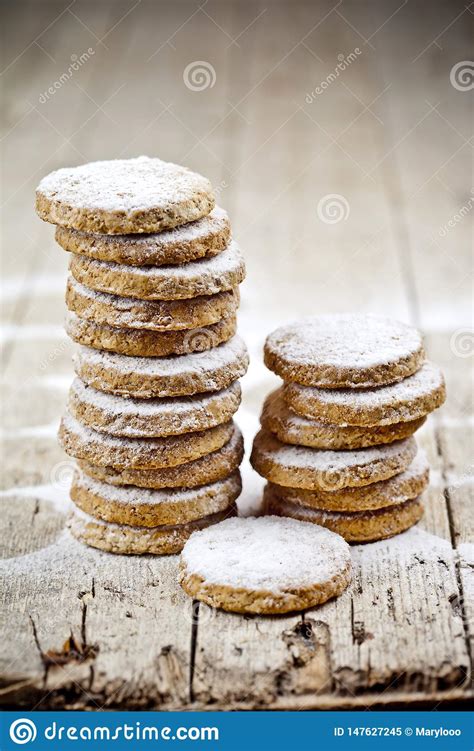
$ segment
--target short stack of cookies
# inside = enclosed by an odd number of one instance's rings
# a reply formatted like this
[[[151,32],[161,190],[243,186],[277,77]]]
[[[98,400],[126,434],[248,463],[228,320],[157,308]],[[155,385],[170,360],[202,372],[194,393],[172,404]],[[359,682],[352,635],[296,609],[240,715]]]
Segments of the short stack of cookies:
[[[78,462],[71,489],[74,508],[70,523],[72,534],[89,545],[120,554],[167,554],[179,552],[190,534],[236,513],[235,502],[241,491],[239,466],[243,455],[243,438],[233,419],[242,398],[238,379],[248,370],[248,355],[244,342],[236,333],[236,313],[239,302],[239,286],[245,275],[244,260],[231,234],[227,213],[216,206],[212,188],[207,179],[182,167],[156,159],[142,158],[92,163],[51,173],[38,185],[36,208],[41,218],[57,225],[56,240],[71,256],[66,298],[68,308],[67,333],[80,347],[73,360],[77,377],[70,389],[68,407],[60,428],[60,443]]]
[[[421,518],[424,509],[420,496],[429,483],[429,468],[423,452],[419,451],[413,435],[424,422],[428,414],[445,402],[444,376],[436,365],[426,360],[421,334],[413,327],[384,317],[354,314],[312,317],[278,329],[267,338],[264,351],[265,365],[285,380],[283,385],[266,398],[261,417],[262,430],[255,437],[251,459],[252,465],[268,482],[264,492],[264,509],[266,513],[313,522],[340,534],[349,542],[368,542],[390,537],[406,530]]]

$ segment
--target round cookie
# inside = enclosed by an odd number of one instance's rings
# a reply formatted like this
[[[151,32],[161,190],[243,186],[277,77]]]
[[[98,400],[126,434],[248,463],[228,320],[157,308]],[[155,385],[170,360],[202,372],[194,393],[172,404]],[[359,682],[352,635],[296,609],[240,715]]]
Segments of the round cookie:
[[[149,300],[169,300],[186,299],[204,295],[208,296],[232,289],[239,285],[245,277],[245,262],[236,241],[231,241],[230,245],[216,256],[199,260],[181,265],[157,266],[128,266],[111,262],[90,259],[85,256],[73,255],[70,262],[70,271],[77,281],[94,290],[121,296]]]
[[[117,436],[130,437],[163,437],[205,430],[230,420],[239,407],[241,398],[241,388],[239,383],[235,382],[226,390],[188,397],[165,399],[139,400],[106,393],[97,390],[76,378],[70,387],[68,405],[70,412],[79,422],[98,431]]]
[[[239,303],[239,293],[238,288],[213,295],[173,301],[146,301],[98,292],[83,285],[70,276],[67,284],[66,301],[68,309],[76,314],[82,319],[89,320],[95,323],[125,328],[161,331],[191,329],[213,324],[235,313]]]
[[[81,424],[67,412],[62,419],[59,431],[59,440],[66,453],[77,459],[82,459],[99,466],[127,467],[133,469],[147,469],[176,466],[196,459],[220,448],[230,439],[233,431],[233,423],[229,422],[204,431],[162,438],[120,438],[96,431]]]
[[[235,314],[219,321],[209,326],[181,331],[155,331],[143,329],[132,329],[109,326],[80,318],[70,310],[66,319],[66,331],[70,338],[77,343],[97,349],[109,351],[120,354],[139,357],[166,357],[170,355],[180,355],[209,350],[234,336],[237,326],[237,322]]]
[[[83,460],[78,461],[79,469],[93,478],[111,485],[133,485],[139,487],[152,489],[169,488],[190,488],[219,481],[229,476],[239,467],[244,455],[244,446],[242,434],[239,429],[235,426],[231,437],[227,443],[219,449],[192,461],[175,466],[151,469],[133,469],[128,467],[116,468],[110,466],[100,467]]]
[[[425,356],[421,334],[418,330],[406,324],[380,316],[356,314],[324,315],[305,319],[275,330],[266,340],[264,350],[264,361],[268,368],[287,381],[324,388],[365,388],[383,385],[399,381],[415,372],[421,365]]]
[[[291,518],[321,526],[339,534],[347,541],[353,543],[364,543],[385,539],[404,532],[419,521],[423,514],[424,508],[419,498],[414,499],[398,505],[377,510],[348,513],[341,513],[310,508],[278,498],[270,489],[266,488],[264,494],[264,503],[265,509],[268,514]]]
[[[360,487],[348,487],[333,491],[296,489],[282,486],[269,482],[268,487],[279,500],[301,505],[315,509],[340,512],[354,512],[372,510],[401,504],[417,497],[425,490],[429,483],[429,466],[423,452],[419,451],[412,462],[406,470],[388,479]]]
[[[100,351],[89,347],[79,347],[73,357],[73,363],[77,375],[88,384],[100,390],[125,396],[141,398],[190,396],[196,394],[224,389],[247,372],[249,361],[248,353],[244,340],[236,335],[227,341],[207,351],[172,357],[158,358],[134,357]]]
[[[238,613],[279,614],[314,607],[342,593],[351,580],[351,560],[349,548],[342,538],[316,526],[276,517],[227,519],[213,528],[192,534],[181,554],[179,582],[187,594],[211,606]]]
[[[216,206],[207,216],[172,229],[152,234],[107,235],[80,231],[59,226],[56,228],[55,239],[61,247],[68,251],[95,259],[129,265],[151,265],[180,264],[216,255],[228,246],[231,236],[230,222],[226,211]]]
[[[151,490],[131,486],[125,487],[114,487],[89,477],[82,473],[76,472],[71,486],[71,498],[79,509],[96,518],[113,523],[144,527],[154,527],[164,525],[179,525],[228,510],[235,502],[241,491],[240,473],[238,471],[229,477],[221,481],[196,488]]]
[[[206,178],[181,166],[154,158],[142,156],[132,159],[91,162],[77,167],[56,170],[42,179],[36,191],[36,211],[43,220],[54,224],[87,232],[108,234],[149,233],[157,232],[200,219],[214,209],[215,201],[211,184]]]
[[[148,528],[128,525],[116,524],[97,519],[87,514],[75,507],[68,521],[68,527],[73,537],[86,544],[104,551],[119,554],[136,554],[169,555],[179,553],[185,543],[193,532],[201,530],[236,514],[236,506],[231,506],[226,510],[189,523],[175,526],[167,525]]]
[[[411,438],[385,445],[363,449],[343,451],[320,450],[306,447],[285,445],[269,432],[262,430],[255,437],[250,461],[255,470],[269,481],[283,486],[313,490],[318,489],[330,491],[348,487],[358,487],[389,478],[406,469],[413,459],[417,450],[416,442]]]
[[[292,383],[286,384],[283,388],[284,399],[291,409],[308,418],[323,420],[339,425],[360,426],[389,426],[421,419],[444,402],[446,395],[444,377],[437,365],[426,361],[417,372],[400,382],[375,389],[359,390],[355,391],[350,389],[333,390],[304,386]]]
[[[283,395],[283,387],[268,395],[264,403],[261,418],[261,423],[264,428],[273,433],[284,443],[306,446],[314,448],[335,450],[356,449],[385,444],[411,436],[425,421],[424,417],[412,421],[372,427],[342,426],[303,417],[297,414],[287,407]]]

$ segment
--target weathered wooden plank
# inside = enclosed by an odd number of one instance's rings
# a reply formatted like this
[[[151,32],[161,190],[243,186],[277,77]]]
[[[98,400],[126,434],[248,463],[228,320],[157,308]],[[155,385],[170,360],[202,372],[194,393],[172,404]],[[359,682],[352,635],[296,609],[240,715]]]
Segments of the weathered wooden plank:
[[[191,602],[176,585],[176,557],[165,558],[112,556],[83,546],[63,530],[67,503],[67,489],[60,493],[52,487],[36,494],[32,488],[28,495],[5,494],[0,500],[4,560],[0,562],[2,585],[0,668],[1,679],[0,702],[6,704],[22,704],[44,708],[66,704],[96,709],[111,706],[157,707],[163,704],[186,704],[189,698],[190,650],[193,614]]]

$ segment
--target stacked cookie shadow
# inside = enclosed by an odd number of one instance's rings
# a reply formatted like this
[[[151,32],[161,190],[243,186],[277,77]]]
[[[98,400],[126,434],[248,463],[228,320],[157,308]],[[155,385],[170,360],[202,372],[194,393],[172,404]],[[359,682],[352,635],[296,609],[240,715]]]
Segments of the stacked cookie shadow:
[[[71,489],[74,511],[69,525],[74,536],[91,545],[111,552],[167,554],[178,552],[193,531],[208,526],[236,513],[235,502],[241,490],[239,466],[243,455],[243,438],[233,419],[242,395],[238,379],[245,373],[249,362],[245,344],[236,333],[236,313],[239,302],[238,287],[246,272],[238,245],[232,240],[228,215],[215,205],[212,189],[206,178],[172,164],[142,157],[137,159],[99,162],[53,172],[40,183],[37,192],[37,211],[43,219],[57,224],[56,241],[72,254],[66,296],[68,310],[67,333],[80,347],[73,360],[76,373],[59,433],[64,450],[78,461]]]
[[[413,436],[431,411],[440,406],[445,398],[444,379],[439,367],[426,360],[421,335],[416,329],[389,319],[368,315],[337,315],[314,317],[276,330],[265,342],[265,364],[284,379],[284,385],[266,397],[261,417],[262,430],[255,437],[251,460],[253,467],[269,481],[264,492],[265,513],[314,522],[338,533],[351,542],[366,542],[387,538],[404,531],[417,522],[423,514],[421,495],[429,480],[429,467]]]

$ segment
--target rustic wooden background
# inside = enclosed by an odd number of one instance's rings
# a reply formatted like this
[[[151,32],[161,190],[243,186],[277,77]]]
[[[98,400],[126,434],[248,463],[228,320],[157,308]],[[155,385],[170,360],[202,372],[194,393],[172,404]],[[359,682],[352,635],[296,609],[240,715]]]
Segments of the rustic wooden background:
[[[469,225],[473,215],[471,158],[472,54],[472,3],[411,0],[381,2],[274,0],[153,2],[149,0],[20,2],[4,3],[2,224],[3,230],[3,466],[0,521],[3,542],[0,659],[0,696],[4,706],[123,708],[303,708],[447,705],[469,699],[473,627],[472,419],[470,409],[470,369],[473,351]],[[263,336],[280,323],[311,312],[371,311],[395,316],[423,327],[431,356],[445,368],[449,392],[447,404],[429,420],[419,437],[434,467],[425,518],[416,529],[390,542],[354,548],[355,576],[352,587],[336,601],[302,615],[279,618],[241,618],[197,606],[176,587],[176,558],[118,558],[81,547],[64,530],[71,463],[56,445],[55,433],[71,374],[71,346],[62,331],[67,257],[53,242],[53,229],[34,216],[34,188],[41,177],[59,166],[144,153],[183,163],[210,176],[249,263],[239,320],[252,355],[240,419],[250,443],[263,397],[274,382],[261,365]],[[242,510],[256,509],[262,484],[246,465]],[[325,205],[335,199],[337,220],[328,224]]]

